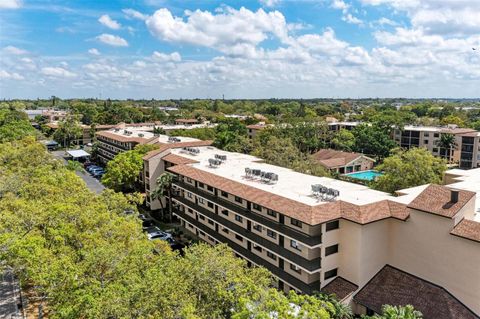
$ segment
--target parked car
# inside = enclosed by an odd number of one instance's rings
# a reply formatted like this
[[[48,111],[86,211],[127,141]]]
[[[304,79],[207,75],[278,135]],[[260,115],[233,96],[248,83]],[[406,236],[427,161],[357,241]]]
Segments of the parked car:
[[[89,166],[88,166],[86,170],[89,172],[90,172],[95,169],[99,169],[102,168],[96,165],[91,165]]]
[[[85,162],[83,165],[85,169],[86,169],[91,166],[95,164],[91,162]]]
[[[148,239],[153,240],[155,239],[166,240],[172,239],[173,241],[173,236],[170,234],[161,230],[156,226],[152,226],[147,228],[146,229]]]
[[[153,220],[151,219],[147,219],[142,221],[142,227],[144,230],[150,227],[155,226]]]
[[[93,172],[92,175],[94,177],[98,178],[102,177],[105,173],[103,170],[99,171],[101,170],[97,170]]]
[[[135,214],[135,210],[131,208],[126,208],[128,209],[125,209],[123,213],[126,215],[131,215]]]
[[[91,174],[93,175],[97,173],[103,173],[101,174],[105,173],[104,169],[99,167],[100,168],[95,168],[91,170],[90,171]]]

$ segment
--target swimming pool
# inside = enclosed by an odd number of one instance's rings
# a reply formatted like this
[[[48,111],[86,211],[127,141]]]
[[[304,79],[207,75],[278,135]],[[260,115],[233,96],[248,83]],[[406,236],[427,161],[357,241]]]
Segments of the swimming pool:
[[[357,179],[370,181],[375,179],[376,177],[384,175],[383,174],[383,173],[373,170],[370,170],[366,171],[362,171],[353,173],[345,174],[345,176],[346,176]]]

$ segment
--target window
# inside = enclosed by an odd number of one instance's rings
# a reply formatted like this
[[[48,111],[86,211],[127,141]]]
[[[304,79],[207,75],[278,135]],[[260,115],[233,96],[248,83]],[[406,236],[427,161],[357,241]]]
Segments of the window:
[[[205,220],[205,216],[198,214],[200,215],[198,215],[200,220]]]
[[[221,191],[221,196],[229,198],[228,197],[228,193],[224,191]]]
[[[333,245],[325,248],[325,256],[327,256],[333,254],[338,253],[338,244],[334,245]]]
[[[271,216],[272,217],[276,217],[277,215],[278,214],[274,211],[269,209],[267,211],[267,215]]]
[[[187,209],[189,213],[193,213],[193,210],[189,208]]]
[[[187,195],[188,198],[192,198],[192,193],[188,192]]]
[[[429,137],[429,133],[428,132],[424,132],[424,137]]]
[[[214,208],[214,204],[213,203],[208,201],[207,204],[209,208]]]
[[[424,144],[428,144],[428,140],[424,140]]]
[[[324,280],[326,280],[334,277],[337,276],[337,268],[330,270],[324,273]]]
[[[253,226],[253,230],[254,229],[259,232],[262,232],[262,226],[258,224],[254,224]]]
[[[229,215],[228,210],[225,209],[221,211],[222,214],[226,216],[228,216]]]
[[[208,219],[208,223],[212,225],[214,225],[214,221],[210,219]]]
[[[199,197],[198,200],[199,203],[203,204],[204,203],[204,199]]]
[[[203,231],[199,231],[199,233],[201,236],[205,236],[205,233]]]
[[[299,243],[298,245],[298,242],[294,240],[291,240],[291,247],[297,250],[301,251],[302,247]]]
[[[433,148],[433,152],[436,153],[438,152],[438,148]]]
[[[270,238],[276,239],[276,233],[271,230],[267,229],[267,236],[272,237]]]
[[[260,205],[253,203],[253,209],[258,210],[256,211],[261,211],[262,209],[262,207]]]
[[[227,234],[229,233],[229,230],[226,228],[222,228],[222,231]]]
[[[267,256],[273,260],[276,260],[277,256],[272,253],[268,251],[267,252]]]
[[[203,188],[204,188],[204,183],[199,182],[198,185],[198,187]]]
[[[300,274],[301,273],[301,269],[295,265],[294,264],[290,264],[290,269]]]
[[[208,235],[208,239],[213,242],[215,242],[215,239],[213,237],[209,236]]]
[[[339,221],[337,220],[335,221],[333,221],[326,224],[326,230],[327,232],[333,230],[338,229],[339,227]]]
[[[237,240],[242,242],[243,241],[243,237],[242,237],[239,235],[235,235],[235,237]]]
[[[235,196],[235,201],[239,203],[240,203],[244,202],[241,200],[243,199],[237,196]]]
[[[439,133],[434,133],[434,137],[438,138],[439,137]]]
[[[300,228],[302,227],[302,222],[296,219],[291,218],[291,224],[297,227],[301,227]]]
[[[258,251],[261,252],[262,252],[262,247],[261,247],[257,245],[253,244],[253,248]]]
[[[235,220],[238,222],[243,222],[243,220],[242,216],[238,215],[235,215]]]
[[[207,186],[207,190],[213,192],[214,188],[211,186]]]
[[[187,178],[187,182],[190,183],[192,182],[192,179],[188,177]]]

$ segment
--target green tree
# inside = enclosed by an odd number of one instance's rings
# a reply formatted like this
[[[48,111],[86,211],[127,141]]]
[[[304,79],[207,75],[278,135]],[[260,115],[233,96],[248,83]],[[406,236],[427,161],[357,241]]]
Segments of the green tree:
[[[156,180],[156,187],[153,191],[151,196],[153,200],[159,200],[161,206],[162,214],[163,219],[165,216],[165,208],[163,202],[165,195],[169,198],[171,198],[171,189],[173,180],[173,176],[170,172],[165,172],[159,176]],[[171,223],[172,217],[172,206],[169,202],[168,209],[168,219]]]
[[[63,146],[67,148],[70,147],[71,143],[75,141],[81,137],[83,133],[83,129],[75,116],[69,116],[64,120],[59,122],[58,127],[53,134],[53,138]]]
[[[440,139],[436,142],[436,144],[440,149],[440,153],[442,158],[446,158],[447,162],[451,162],[452,160],[453,150],[457,149],[458,146],[456,142],[456,138],[455,135],[448,133],[444,133],[440,135]]]
[[[38,136],[38,134],[35,130],[30,123],[26,114],[22,111],[16,109],[7,105],[2,105],[0,108],[0,142],[12,141],[23,138],[27,136]]]
[[[449,115],[444,117],[440,120],[440,124],[443,125],[454,124],[460,127],[465,127],[466,125],[464,120],[458,116],[453,115]]]
[[[382,308],[382,315],[376,315],[371,317],[367,316],[363,316],[362,319],[420,319],[424,317],[421,312],[414,309],[413,305],[399,306],[384,305]]]
[[[141,144],[136,146],[134,150],[122,152],[116,155],[112,160],[107,163],[105,175],[101,178],[104,185],[117,191],[129,192],[134,191],[137,184],[138,184],[139,178],[143,168],[143,156],[148,152],[158,147],[155,145]]]
[[[351,151],[352,151],[355,144],[355,137],[353,133],[348,130],[342,129],[341,128],[334,136],[332,140],[332,144],[334,145],[335,149],[337,149],[350,152]]]
[[[389,155],[391,149],[395,148],[396,144],[391,138],[389,134],[383,129],[379,127],[374,125],[369,125],[363,124],[356,127],[352,132],[355,137],[355,142],[354,149],[355,151],[379,158],[383,158]]]
[[[407,151],[400,149],[394,150],[392,155],[384,160],[382,164],[376,167],[385,174],[378,177],[372,183],[372,187],[378,190],[393,193],[398,190],[411,187],[432,183],[439,184],[442,182],[445,171],[447,168],[445,160],[435,157],[427,150],[423,148],[413,148]]]

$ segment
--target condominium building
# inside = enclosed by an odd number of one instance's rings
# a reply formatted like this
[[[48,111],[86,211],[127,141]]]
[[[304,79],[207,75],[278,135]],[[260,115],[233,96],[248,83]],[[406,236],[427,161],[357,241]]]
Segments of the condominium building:
[[[105,163],[114,158],[119,153],[124,151],[133,150],[138,144],[155,144],[160,146],[177,144],[178,145],[190,145],[190,143],[196,144],[198,141],[202,145],[204,145],[203,141],[194,138],[186,137],[176,137],[160,134],[156,134],[149,130],[148,127],[140,126],[136,126],[132,127],[122,128],[117,127],[109,130],[97,132],[96,136],[98,143],[98,154],[101,161]],[[211,144],[210,140],[207,144]]]
[[[351,305],[357,314],[380,312],[382,304],[412,304],[425,314],[425,318],[478,318],[480,311],[480,228],[475,192],[466,185],[426,185],[400,191],[396,197],[367,187],[329,178],[306,175],[284,168],[263,163],[260,159],[249,155],[222,151],[210,146],[180,148],[169,147],[144,158],[146,177],[154,169],[157,176],[166,170],[174,175],[173,196],[167,200],[172,202],[175,214],[185,229],[209,244],[226,243],[235,251],[236,255],[247,260],[250,265],[260,265],[269,269],[276,278],[278,288],[287,291],[291,289],[305,293],[320,291],[336,294],[339,299]],[[458,183],[463,176],[454,175],[450,180]]]
[[[362,171],[370,170],[374,167],[375,160],[360,153],[351,152],[347,152],[330,149],[322,149],[313,154],[312,153],[312,158],[327,169],[332,172],[341,174],[345,174]]]

